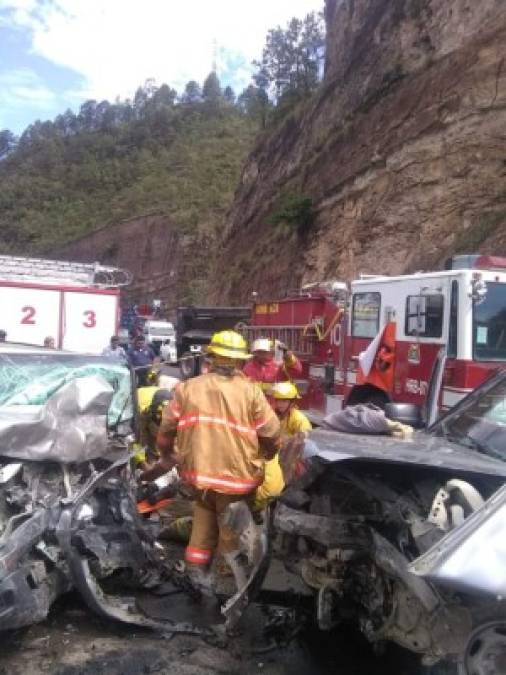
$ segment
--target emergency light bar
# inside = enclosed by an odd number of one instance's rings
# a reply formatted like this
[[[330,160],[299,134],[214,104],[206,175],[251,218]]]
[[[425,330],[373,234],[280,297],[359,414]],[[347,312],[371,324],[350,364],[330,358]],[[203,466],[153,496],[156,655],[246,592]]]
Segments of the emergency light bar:
[[[505,270],[506,268],[506,259],[505,257],[477,255],[459,255],[449,258],[445,263],[445,270],[464,269],[478,269],[494,271]]]

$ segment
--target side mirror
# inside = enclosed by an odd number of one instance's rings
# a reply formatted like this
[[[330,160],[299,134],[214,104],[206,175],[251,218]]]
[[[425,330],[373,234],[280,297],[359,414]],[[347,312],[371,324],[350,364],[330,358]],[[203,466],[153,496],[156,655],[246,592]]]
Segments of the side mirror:
[[[384,411],[387,418],[396,421],[406,424],[416,429],[420,429],[425,427],[422,411],[422,408],[418,405],[406,403],[387,403]]]

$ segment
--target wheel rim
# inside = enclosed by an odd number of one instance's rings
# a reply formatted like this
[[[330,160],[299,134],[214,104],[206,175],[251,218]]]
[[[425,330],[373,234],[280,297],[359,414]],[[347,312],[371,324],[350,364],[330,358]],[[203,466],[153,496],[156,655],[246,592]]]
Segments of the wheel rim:
[[[506,623],[502,622],[493,622],[480,627],[472,633],[469,639],[465,653],[464,660],[464,671],[465,675],[498,675],[501,673],[506,673]]]

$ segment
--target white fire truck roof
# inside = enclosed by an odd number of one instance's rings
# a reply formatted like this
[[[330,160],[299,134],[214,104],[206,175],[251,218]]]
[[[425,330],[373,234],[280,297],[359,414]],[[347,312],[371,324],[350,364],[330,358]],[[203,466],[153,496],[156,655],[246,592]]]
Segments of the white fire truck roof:
[[[506,282],[506,270],[474,269],[453,269],[451,270],[444,270],[432,272],[418,272],[413,274],[393,276],[381,275],[362,275],[360,279],[352,281],[352,286],[368,285],[375,284],[381,284],[419,280],[441,279],[447,277],[466,276],[470,277],[476,274],[480,274],[488,277],[492,274],[501,281]]]
[[[382,275],[361,275],[360,279],[352,282],[352,285],[360,284],[379,283],[387,283],[440,278],[460,276],[469,276],[478,274],[486,276],[490,278],[491,273],[494,273],[500,281],[506,281],[506,258],[494,256],[475,254],[473,255],[456,255],[446,261],[445,270],[426,272],[422,271],[407,275],[398,275],[394,276]]]
[[[0,256],[0,280],[14,282],[25,282],[32,281],[41,283],[68,284],[83,286],[95,286],[104,288],[124,286],[132,282],[132,275],[126,270],[101,265],[97,262],[92,264],[12,256]]]

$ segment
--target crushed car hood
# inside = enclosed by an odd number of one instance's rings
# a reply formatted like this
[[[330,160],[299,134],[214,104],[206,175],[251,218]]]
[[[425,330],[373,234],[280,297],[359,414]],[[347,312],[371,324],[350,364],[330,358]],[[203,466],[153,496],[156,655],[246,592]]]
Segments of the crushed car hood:
[[[107,429],[107,417],[114,391],[112,386],[104,379],[97,375],[74,379],[63,386],[41,406],[0,406],[0,455],[15,459],[39,461],[53,461],[65,463],[82,462],[104,456],[107,451],[108,440]]]
[[[335,431],[317,430],[310,433],[305,448],[305,457],[316,457],[329,462],[358,459],[397,464],[409,464],[428,467],[485,474],[506,478],[506,462],[491,457],[448,441],[442,437],[434,436],[425,432],[416,432],[411,439],[405,440],[379,435],[360,435],[348,434]]]

